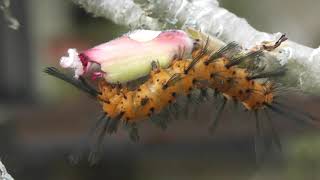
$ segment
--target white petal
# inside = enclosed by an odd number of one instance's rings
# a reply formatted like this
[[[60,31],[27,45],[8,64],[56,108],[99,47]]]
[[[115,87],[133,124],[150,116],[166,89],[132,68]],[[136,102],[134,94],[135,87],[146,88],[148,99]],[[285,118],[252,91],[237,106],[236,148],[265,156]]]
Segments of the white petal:
[[[70,68],[74,69],[74,73],[75,73],[74,77],[77,78],[84,73],[83,66],[78,55],[78,53],[76,49],[69,49],[68,52],[69,56],[67,57],[62,57],[60,60],[60,65],[64,68]]]
[[[62,57],[60,60],[60,64],[63,68],[67,68],[71,66],[73,62],[69,57]]]

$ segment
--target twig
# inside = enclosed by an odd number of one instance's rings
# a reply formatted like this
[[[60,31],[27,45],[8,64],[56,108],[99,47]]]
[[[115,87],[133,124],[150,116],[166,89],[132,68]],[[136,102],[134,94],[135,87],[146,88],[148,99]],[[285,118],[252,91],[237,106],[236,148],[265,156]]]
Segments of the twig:
[[[97,16],[101,16],[110,19],[116,23],[133,28],[163,29],[170,28],[176,28],[193,27],[217,37],[226,42],[235,41],[239,43],[244,47],[249,48],[254,46],[264,41],[275,41],[278,37],[280,33],[270,34],[258,31],[248,24],[246,20],[238,17],[224,8],[219,7],[217,0],[127,0],[72,0],[76,3],[79,4],[88,11]],[[269,53],[278,61],[273,61],[282,65],[289,64],[290,66],[286,80],[291,82],[295,81],[297,86],[301,87],[305,91],[320,92],[320,76],[317,75],[320,70],[320,47],[315,49],[290,41],[285,41],[275,52]]]
[[[5,167],[0,160],[0,180],[14,180],[10,174],[9,175]]]
[[[5,19],[8,23],[8,26],[12,29],[17,30],[19,28],[20,24],[16,18],[12,16],[10,9],[10,0],[0,0],[0,9],[3,13],[3,15]]]

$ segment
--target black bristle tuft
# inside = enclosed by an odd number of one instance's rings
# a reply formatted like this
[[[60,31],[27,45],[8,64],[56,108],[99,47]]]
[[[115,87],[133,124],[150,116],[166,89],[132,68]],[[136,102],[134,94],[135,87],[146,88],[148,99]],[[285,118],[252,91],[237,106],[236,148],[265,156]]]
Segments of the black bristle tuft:
[[[221,48],[216,52],[212,54],[206,62],[206,64],[209,64],[213,62],[217,59],[223,57],[225,57],[230,58],[236,54],[240,53],[239,49],[240,50],[241,49],[239,45],[235,42],[231,42],[229,43],[223,47]]]
[[[211,134],[215,133],[215,131],[220,121],[221,116],[227,102],[227,100],[225,97],[222,101],[221,105],[219,106],[217,111],[214,117],[209,126],[209,131]]]
[[[263,162],[265,159],[267,153],[271,150],[272,140],[273,139],[270,139],[266,133],[267,130],[264,123],[260,117],[259,118],[259,113],[256,109],[253,113],[254,113],[255,122],[256,126],[256,131],[254,139],[255,148],[256,158],[256,162],[258,165],[263,163]]]
[[[263,160],[263,149],[264,151],[263,143],[261,139],[262,139],[262,133],[260,121],[258,117],[258,112],[256,111],[254,111],[255,123],[255,129],[256,131],[254,137],[254,147],[256,158],[255,157],[257,164],[260,164]]]
[[[300,112],[302,111],[292,107],[290,107],[286,105],[275,102],[271,105],[271,104],[264,103],[266,104],[264,105],[272,111],[284,117],[292,119],[300,123],[302,122],[305,125],[314,125],[318,126],[320,125],[319,122],[316,122],[314,117],[308,113],[304,112]]]
[[[124,112],[119,113],[115,118],[114,118],[109,121],[111,121],[108,127],[107,128],[106,132],[111,135],[111,134],[116,133],[122,118],[124,114]]]
[[[96,144],[95,142],[94,144],[90,151],[89,155],[88,160],[92,166],[93,165],[96,164],[99,159],[102,149],[102,147],[103,143],[102,143],[108,127],[110,123],[110,118],[106,116],[101,116],[99,120],[97,121],[97,125],[100,125],[101,123],[102,129],[100,133],[98,133],[98,136]]]
[[[162,89],[166,89],[171,86],[176,85],[174,84],[182,79],[181,74],[177,73],[176,73],[174,74],[173,74],[167,82],[163,85]]]
[[[288,69],[284,67],[280,67],[282,68],[279,68],[273,71],[265,72],[261,72],[263,73],[253,75],[248,77],[249,80],[264,78],[278,77],[281,76],[285,75],[285,74],[287,70]]]
[[[130,136],[131,141],[136,142],[138,142],[140,138],[137,125],[136,123],[129,123],[128,126],[129,130],[128,128],[129,134],[129,138]]]
[[[168,112],[161,112],[161,116],[160,114],[156,115],[154,115],[150,118],[152,123],[154,123],[158,128],[159,126],[162,130],[166,130],[168,126],[168,124],[170,120],[169,121],[169,116]]]
[[[252,59],[262,55],[263,51],[261,50],[257,50],[259,51],[253,51],[249,52],[246,54],[245,55],[234,58],[231,58],[230,62],[225,65],[226,68],[229,68],[233,66],[238,65],[244,61],[244,60],[248,59]]]
[[[44,72],[48,74],[66,82],[73,85],[75,87],[83,91],[84,92],[88,93],[89,95],[93,97],[97,97],[97,96],[102,93],[99,92],[88,84],[83,77],[81,77],[80,75],[79,80],[75,79],[76,78],[69,77],[66,75],[62,73],[57,69],[53,67],[48,67],[44,69]]]
[[[198,62],[207,52],[208,50],[208,46],[210,38],[208,37],[207,37],[205,45],[201,50],[201,51],[192,61],[187,68],[186,68],[184,73],[187,74]]]
[[[263,112],[265,113],[268,124],[269,123],[271,130],[272,141],[274,142],[280,152],[282,151],[282,147],[281,143],[277,130],[276,130],[273,122],[271,118],[267,109],[264,109]]]

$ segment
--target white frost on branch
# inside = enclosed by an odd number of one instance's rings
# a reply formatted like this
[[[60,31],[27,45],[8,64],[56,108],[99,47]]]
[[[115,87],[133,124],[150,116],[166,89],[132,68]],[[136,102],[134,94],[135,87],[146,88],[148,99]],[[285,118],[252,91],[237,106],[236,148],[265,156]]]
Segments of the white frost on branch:
[[[0,180],[14,180],[12,177],[7,171],[5,167],[0,160]]]
[[[239,43],[245,48],[249,48],[261,43],[263,41],[275,41],[280,33],[270,34],[258,31],[248,24],[246,20],[238,17],[234,14],[225,9],[220,7],[217,0],[72,0],[76,3],[79,4],[88,11],[97,16],[101,16],[109,19],[118,24],[124,25],[133,28],[146,28],[154,30],[169,28],[178,28],[193,27],[216,37],[226,42],[235,41]],[[320,71],[320,47],[315,49],[290,41],[285,41],[276,51],[271,53],[278,61],[282,65],[286,64],[290,65],[290,71],[286,79],[297,83],[300,87],[307,91],[320,92],[320,76],[317,75]]]

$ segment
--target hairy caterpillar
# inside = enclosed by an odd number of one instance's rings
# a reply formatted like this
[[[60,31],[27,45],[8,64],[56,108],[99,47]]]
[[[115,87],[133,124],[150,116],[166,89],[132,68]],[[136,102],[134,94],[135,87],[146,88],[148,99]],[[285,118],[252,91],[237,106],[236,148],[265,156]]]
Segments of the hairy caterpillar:
[[[246,110],[255,114],[258,130],[259,126],[258,112],[263,111],[268,118],[268,110],[284,115],[286,106],[277,101],[279,87],[270,78],[283,75],[286,69],[281,67],[274,70],[266,69],[260,65],[261,57],[267,51],[272,51],[288,38],[282,36],[274,43],[265,43],[248,50],[244,50],[237,43],[231,42],[219,48],[213,45],[222,42],[198,32],[197,38],[186,37],[186,33],[177,30],[152,33],[145,35],[150,37],[137,38],[141,44],[135,42],[131,46],[130,35],[124,40],[130,44],[124,47],[130,47],[137,51],[136,46],[144,49],[140,52],[128,52],[129,56],[124,52],[114,52],[113,57],[117,60],[122,57],[125,61],[105,61],[105,58],[95,58],[95,54],[85,53],[78,54],[74,52],[70,53],[77,61],[71,63],[62,58],[62,67],[70,67],[75,69],[75,78],[66,76],[54,68],[47,68],[45,72],[67,82],[88,93],[100,102],[104,113],[96,126],[103,126],[98,139],[98,145],[102,140],[104,135],[115,133],[120,124],[126,125],[129,129],[131,139],[135,141],[139,139],[137,124],[142,120],[153,118],[160,114],[168,107],[176,104],[180,96],[191,99],[193,90],[198,89],[205,94],[207,88],[214,89],[215,93],[222,95],[223,100],[209,129],[214,130],[227,101],[240,102]],[[99,78],[97,89],[88,84],[83,75],[89,71],[91,63],[99,63],[101,71],[92,72],[94,79]],[[291,118],[305,118],[313,124],[317,124],[311,116],[298,111]],[[125,83],[135,80],[144,76],[144,80],[140,80],[134,88]],[[137,62],[140,57],[142,63],[131,66],[125,63]],[[111,50],[122,50],[116,40],[113,44],[118,44]],[[165,119],[159,122],[161,127],[167,127]],[[171,43],[160,38],[175,39]],[[142,57],[141,52],[150,54]],[[103,54],[110,48],[103,48]],[[280,141],[275,137],[276,145]],[[151,43],[155,39],[160,40]],[[133,37],[134,41],[137,34]],[[143,31],[143,34],[149,31]]]

